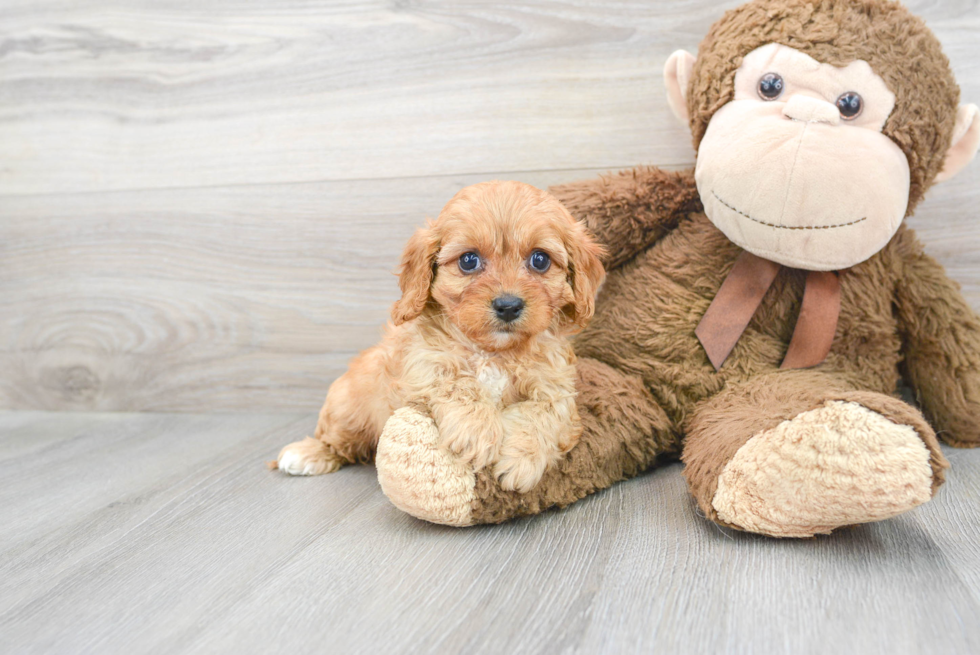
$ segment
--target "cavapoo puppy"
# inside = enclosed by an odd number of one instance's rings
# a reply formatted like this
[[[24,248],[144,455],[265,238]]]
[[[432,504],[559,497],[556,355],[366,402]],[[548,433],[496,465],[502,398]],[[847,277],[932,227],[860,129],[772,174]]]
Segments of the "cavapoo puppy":
[[[313,437],[285,446],[274,466],[292,475],[313,475],[335,471],[345,463],[370,462],[386,421],[397,408],[410,405],[432,416],[444,446],[477,469],[491,465],[503,488],[527,491],[534,487],[549,466],[575,445],[581,431],[575,403],[574,353],[566,336],[582,328],[593,314],[595,293],[605,274],[599,260],[601,251],[584,229],[551,194],[518,182],[487,182],[463,188],[444,208],[437,219],[413,234],[403,254],[399,280],[402,296],[393,306],[392,319],[381,343],[353,359],[348,371],[331,385]]]

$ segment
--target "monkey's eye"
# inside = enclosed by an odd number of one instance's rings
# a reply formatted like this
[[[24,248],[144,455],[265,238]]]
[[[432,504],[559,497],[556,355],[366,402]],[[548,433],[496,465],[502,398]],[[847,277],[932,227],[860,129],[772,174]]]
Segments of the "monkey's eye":
[[[537,250],[532,253],[528,261],[531,268],[536,272],[543,273],[547,271],[550,267],[551,261],[549,255],[543,251]]]
[[[761,97],[766,100],[774,100],[780,96],[784,88],[784,82],[782,77],[776,73],[767,73],[759,80],[758,91]]]
[[[477,271],[481,265],[481,258],[474,252],[467,252],[459,257],[458,262],[459,269],[464,273],[472,273]]]
[[[852,120],[860,114],[863,108],[863,101],[859,94],[852,92],[847,92],[839,97],[835,103],[840,112],[841,116],[844,120]]]

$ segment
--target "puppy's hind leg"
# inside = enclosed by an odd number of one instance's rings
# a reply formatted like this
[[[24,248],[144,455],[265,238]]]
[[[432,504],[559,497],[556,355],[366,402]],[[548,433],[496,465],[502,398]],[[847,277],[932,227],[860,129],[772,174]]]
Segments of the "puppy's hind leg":
[[[346,382],[342,376],[332,386],[320,415],[315,435],[285,446],[280,453],[276,462],[271,462],[269,467],[291,475],[317,475],[334,472],[346,464],[369,462],[372,458],[377,438],[371,436],[371,428],[353,429],[349,425],[351,416],[339,415],[339,410],[350,407],[343,401],[347,395]]]
[[[373,459],[378,437],[391,411],[385,392],[387,387],[381,372],[381,349],[376,347],[367,351],[353,361],[349,370],[332,384],[320,413],[315,436],[288,445],[282,449],[276,462],[270,464],[270,468],[277,468],[291,475],[317,475],[334,472],[345,464],[368,463]]]
[[[317,475],[334,472],[341,467],[342,461],[335,453],[331,452],[326,443],[319,439],[307,437],[301,441],[295,442],[284,447],[281,451],[276,461],[270,462],[270,468],[277,468],[285,473],[292,475]]]

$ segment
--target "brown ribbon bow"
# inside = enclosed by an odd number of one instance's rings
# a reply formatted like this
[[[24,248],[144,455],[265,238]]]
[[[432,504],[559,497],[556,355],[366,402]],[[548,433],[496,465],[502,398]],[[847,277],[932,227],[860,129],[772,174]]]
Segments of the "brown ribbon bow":
[[[719,370],[746,328],[782,265],[743,251],[700,322],[695,332],[715,369]],[[789,347],[780,368],[788,369],[813,367],[823,362],[830,350],[836,330],[840,308],[840,284],[835,272],[810,271],[807,276],[802,303]]]

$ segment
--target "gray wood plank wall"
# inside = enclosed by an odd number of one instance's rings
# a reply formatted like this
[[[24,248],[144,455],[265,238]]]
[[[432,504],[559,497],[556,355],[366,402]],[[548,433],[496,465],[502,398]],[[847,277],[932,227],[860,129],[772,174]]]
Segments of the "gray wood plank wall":
[[[735,2],[560,1],[519,3],[345,2],[286,0],[278,2],[155,0],[103,3],[62,0],[6,0],[0,12],[0,409],[173,410],[314,410],[351,355],[375,342],[397,290],[392,271],[405,238],[461,186],[484,179],[513,178],[544,186],[639,164],[681,167],[694,163],[687,133],[668,112],[660,69],[674,48],[695,50],[707,27]],[[980,310],[980,163],[933,191],[911,222]],[[975,0],[907,3],[939,34],[968,101],[980,102],[980,8]]]

